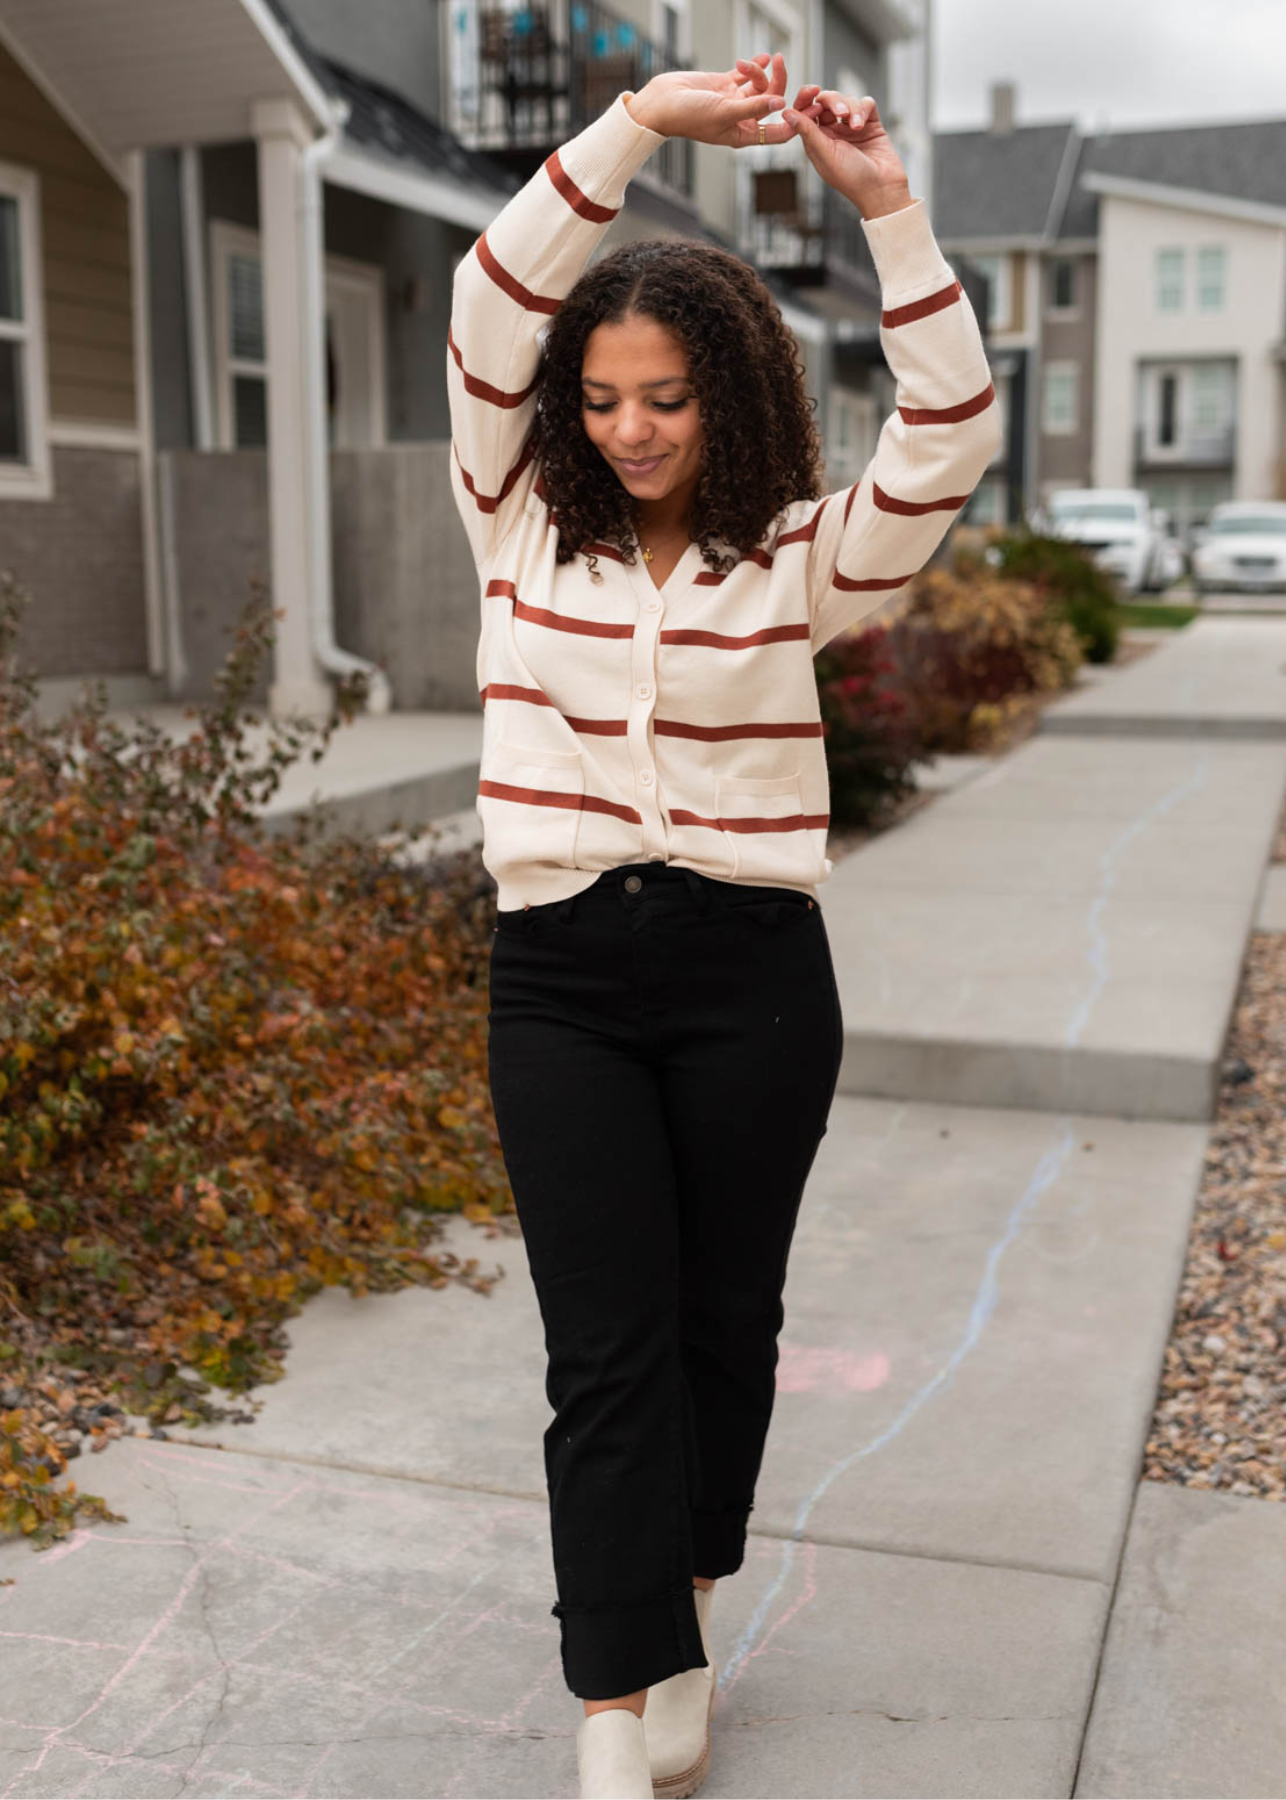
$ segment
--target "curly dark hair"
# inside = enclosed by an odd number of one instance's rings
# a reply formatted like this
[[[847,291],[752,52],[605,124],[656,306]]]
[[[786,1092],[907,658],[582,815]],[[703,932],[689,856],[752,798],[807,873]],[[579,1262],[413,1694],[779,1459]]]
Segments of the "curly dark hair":
[[[761,542],[776,516],[793,501],[819,497],[820,438],[796,345],[768,289],[748,265],[715,245],[689,240],[640,240],[623,245],[584,272],[549,323],[538,380],[532,450],[542,470],[545,497],[559,529],[558,563],[585,551],[595,579],[601,579],[591,544],[610,542],[632,563],[638,546],[635,500],[591,440],[583,426],[581,373],[585,342],[600,323],[618,323],[630,314],[647,315],[674,333],[686,354],[704,432],[699,476],[692,502],[692,535],[710,568],[726,572]],[[716,539],[736,548],[737,558],[715,549]]]

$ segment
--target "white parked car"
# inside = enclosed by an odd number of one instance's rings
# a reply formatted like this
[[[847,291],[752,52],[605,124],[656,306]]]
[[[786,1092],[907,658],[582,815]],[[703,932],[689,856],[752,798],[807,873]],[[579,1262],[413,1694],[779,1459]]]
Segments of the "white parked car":
[[[1147,493],[1138,489],[1063,489],[1048,497],[1039,519],[1045,533],[1078,542],[1093,555],[1095,561],[1131,592],[1157,589],[1166,585],[1167,559],[1163,544],[1165,533],[1151,507]]]
[[[1224,502],[1212,508],[1204,528],[1194,534],[1192,561],[1195,584],[1199,593],[1222,590],[1261,591],[1286,587],[1286,501],[1240,502]]]

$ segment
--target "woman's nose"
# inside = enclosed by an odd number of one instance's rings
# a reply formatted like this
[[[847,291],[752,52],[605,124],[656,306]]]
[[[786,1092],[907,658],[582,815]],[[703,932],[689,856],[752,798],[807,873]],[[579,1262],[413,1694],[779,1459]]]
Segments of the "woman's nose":
[[[624,406],[618,418],[617,429],[618,439],[625,445],[633,446],[645,443],[650,440],[653,434],[652,423],[641,410],[635,410]]]

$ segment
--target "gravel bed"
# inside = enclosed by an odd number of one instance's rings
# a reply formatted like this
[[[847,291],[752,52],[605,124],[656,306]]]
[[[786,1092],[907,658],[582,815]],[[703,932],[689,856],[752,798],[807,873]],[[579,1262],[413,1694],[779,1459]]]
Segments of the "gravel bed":
[[[1286,933],[1253,932],[1249,942],[1224,1058],[1217,1115],[1212,1124],[1175,1317],[1144,1457],[1143,1478],[1282,1500],[1286,1491]],[[1286,861],[1286,810],[1278,830],[1274,861]]]

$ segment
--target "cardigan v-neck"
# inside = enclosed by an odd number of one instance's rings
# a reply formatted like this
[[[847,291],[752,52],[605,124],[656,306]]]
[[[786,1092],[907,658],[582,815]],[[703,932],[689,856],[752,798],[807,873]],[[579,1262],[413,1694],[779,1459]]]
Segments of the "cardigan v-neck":
[[[976,318],[933,235],[922,200],[862,225],[882,285],[881,344],[897,383],[896,407],[858,484],[785,507],[758,547],[728,572],[710,570],[693,541],[661,588],[610,544],[586,545],[564,564],[530,437],[543,324],[567,296],[622,203],[627,182],[664,138],[633,120],[621,95],[601,117],[548,158],[475,243],[456,269],[447,365],[452,428],[451,482],[483,588],[477,671],[484,718],[478,802],[484,863],[496,882],[502,911],[572,896],[609,868],[646,859],[674,863],[732,883],[790,886],[814,897],[833,869],[826,853],[830,793],[813,655],[887,599],[926,561],[1000,445],[999,414]]]

